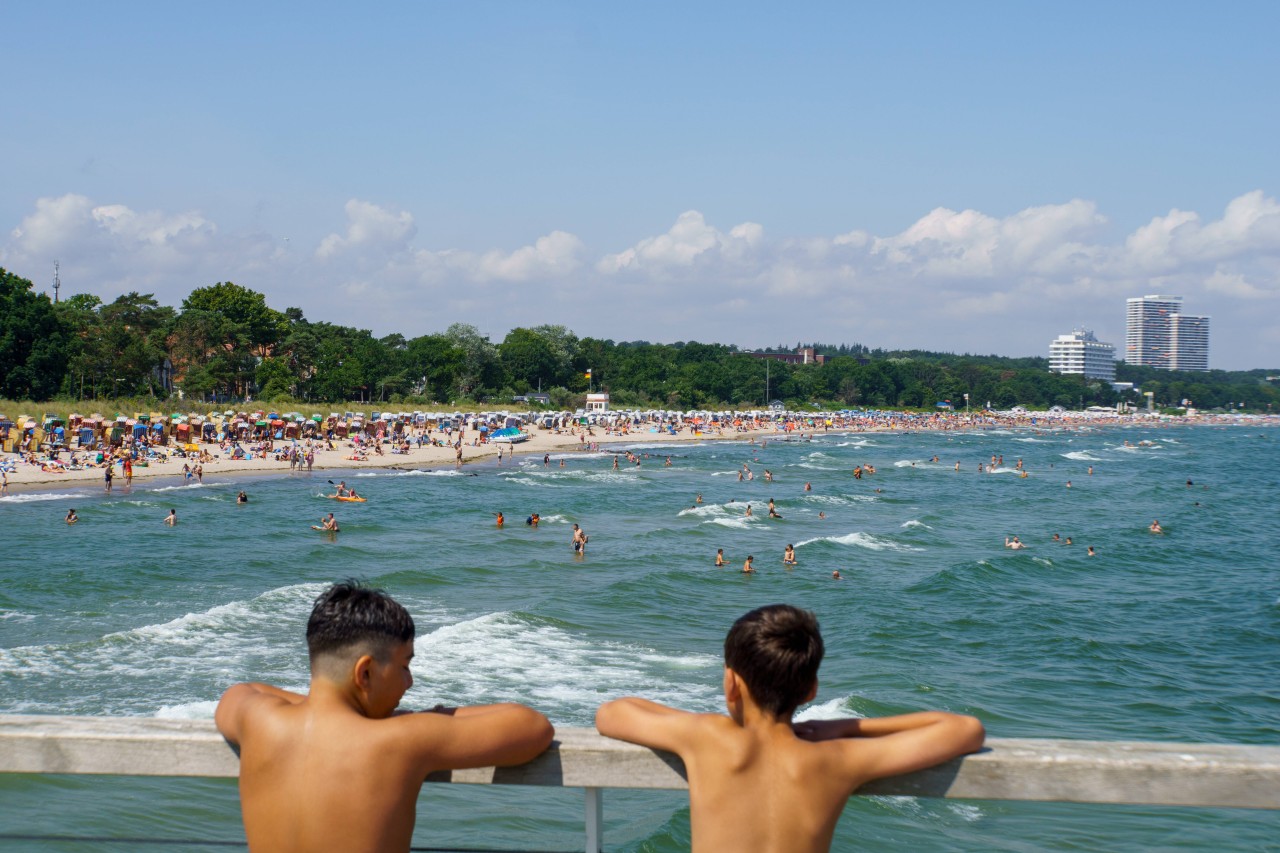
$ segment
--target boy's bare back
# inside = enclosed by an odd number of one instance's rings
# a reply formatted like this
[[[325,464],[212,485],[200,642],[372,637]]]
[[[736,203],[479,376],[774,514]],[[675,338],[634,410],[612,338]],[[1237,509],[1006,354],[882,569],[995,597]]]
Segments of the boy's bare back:
[[[408,667],[413,655],[412,639],[402,639],[363,651],[359,643],[336,651],[312,648],[312,679],[306,696],[258,683],[236,684],[224,693],[214,717],[220,732],[239,749],[242,814],[250,850],[290,853],[317,851],[352,851],[356,853],[407,852],[413,832],[418,794],[427,775],[435,770],[522,764],[547,749],[554,732],[544,715],[522,705],[503,704],[409,713],[395,711],[413,679]],[[374,599],[373,607],[400,607],[388,598],[383,601],[357,586],[337,585],[318,600],[312,623],[325,598],[342,599]],[[412,623],[404,613],[403,633],[411,637]]]
[[[297,701],[264,692],[246,702],[239,721],[240,783],[243,816],[250,849],[276,851],[404,851],[409,847],[418,795],[426,775],[438,769],[520,763],[541,752],[549,738],[549,726],[539,727],[536,713],[515,704],[458,709],[454,716],[438,713],[405,714],[384,719],[368,719],[344,704],[319,697]],[[531,733],[520,742],[510,735],[522,731]]]
[[[982,724],[972,717],[939,712],[923,712],[890,717],[791,723],[794,708],[815,698],[822,644],[813,615],[782,604],[752,611],[737,622],[727,638],[724,692],[728,715],[690,713],[632,696],[603,703],[596,715],[597,728],[603,735],[675,753],[684,760],[689,785],[693,850],[703,853],[820,853],[829,849],[836,824],[851,793],[870,780],[919,770],[981,748],[984,736]],[[760,695],[754,697],[747,678],[732,667],[735,663],[754,680]]]

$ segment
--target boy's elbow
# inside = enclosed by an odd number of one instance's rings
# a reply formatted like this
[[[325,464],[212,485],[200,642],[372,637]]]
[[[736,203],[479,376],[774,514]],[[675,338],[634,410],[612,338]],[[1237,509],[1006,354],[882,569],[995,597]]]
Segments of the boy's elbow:
[[[618,737],[619,728],[618,724],[626,706],[626,699],[614,699],[601,704],[597,710],[595,717],[595,722],[597,730],[600,734],[609,737]]]
[[[985,739],[985,728],[981,721],[975,717],[967,715],[957,715],[955,723],[960,749],[960,754],[967,754],[976,752],[983,746]]]
[[[520,716],[517,725],[522,734],[519,754],[515,763],[523,763],[539,755],[549,747],[555,735],[554,726],[543,713],[523,705],[512,705],[514,712]]]

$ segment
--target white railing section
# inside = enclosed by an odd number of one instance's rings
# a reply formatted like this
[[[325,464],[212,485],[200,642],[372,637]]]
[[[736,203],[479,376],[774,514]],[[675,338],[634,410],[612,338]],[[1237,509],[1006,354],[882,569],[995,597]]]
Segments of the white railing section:
[[[989,738],[983,751],[936,767],[867,784],[857,794],[898,795],[955,798],[1266,809],[1280,809],[1280,746]],[[17,773],[195,777],[237,777],[238,757],[209,721],[122,717],[0,716],[0,772]],[[430,782],[574,787],[586,789],[587,851],[601,850],[602,789],[687,789],[682,762],[672,755],[605,738],[589,728],[560,729],[549,751],[528,764],[510,768],[484,768],[432,774]]]

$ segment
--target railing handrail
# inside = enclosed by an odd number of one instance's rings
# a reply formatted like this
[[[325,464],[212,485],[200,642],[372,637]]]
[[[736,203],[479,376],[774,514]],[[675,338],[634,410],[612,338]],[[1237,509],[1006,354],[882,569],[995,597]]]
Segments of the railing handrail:
[[[929,797],[1270,809],[1280,809],[1280,746],[989,738],[983,751],[929,769],[873,782],[859,789],[858,794],[901,795]],[[236,778],[239,759],[210,721],[130,717],[0,715],[0,772],[17,773]],[[606,738],[587,728],[563,728],[548,751],[528,764],[510,768],[483,768],[432,774],[430,782],[600,788],[686,789],[683,763],[673,755]]]

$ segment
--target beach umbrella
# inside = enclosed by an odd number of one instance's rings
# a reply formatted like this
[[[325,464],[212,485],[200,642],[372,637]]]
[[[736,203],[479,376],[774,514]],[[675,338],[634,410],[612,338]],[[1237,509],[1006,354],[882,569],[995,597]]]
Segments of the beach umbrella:
[[[321,422],[324,418],[318,414],[313,414],[310,419],[315,422]]]
[[[258,426],[268,426],[268,422],[265,420],[257,420],[255,425]]]

